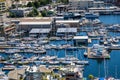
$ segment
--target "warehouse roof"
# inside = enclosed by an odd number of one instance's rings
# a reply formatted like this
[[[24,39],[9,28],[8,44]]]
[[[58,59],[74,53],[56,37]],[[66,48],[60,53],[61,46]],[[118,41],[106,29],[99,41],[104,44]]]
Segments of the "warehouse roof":
[[[33,28],[29,33],[33,34],[34,33],[49,33],[51,29],[50,28],[48,29],[43,29],[37,28]]]

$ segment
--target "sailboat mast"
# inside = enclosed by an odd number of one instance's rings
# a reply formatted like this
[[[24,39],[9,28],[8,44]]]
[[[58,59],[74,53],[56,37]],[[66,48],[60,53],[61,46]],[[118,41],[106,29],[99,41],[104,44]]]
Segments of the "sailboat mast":
[[[106,66],[105,57],[104,59],[104,69],[105,79],[106,77]]]

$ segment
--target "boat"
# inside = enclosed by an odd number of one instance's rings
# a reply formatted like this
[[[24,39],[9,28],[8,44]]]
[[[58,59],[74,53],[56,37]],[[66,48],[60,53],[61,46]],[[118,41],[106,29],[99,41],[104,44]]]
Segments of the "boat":
[[[60,63],[59,61],[49,61],[48,63],[51,65],[56,65]]]
[[[76,61],[75,64],[80,65],[84,65],[89,64],[89,61],[81,60],[80,61]]]
[[[23,58],[20,54],[16,53],[12,56],[11,55],[11,59],[16,60],[21,60]]]
[[[85,50],[84,55],[85,56],[87,56],[87,52]]]
[[[29,64],[29,61],[25,60],[20,60],[22,61],[18,61],[17,64],[22,65]]]
[[[117,9],[113,11],[113,14],[118,15],[120,15],[120,9]]]
[[[93,24],[101,24],[102,23],[99,19],[95,19],[94,21],[93,19]]]
[[[14,63],[14,61],[10,60],[8,61],[4,61],[3,64],[6,65],[13,65]]]
[[[99,14],[98,13],[86,12],[85,14],[85,18],[90,19],[94,19],[99,17]]]
[[[88,36],[92,37],[96,37],[97,36],[95,32],[88,32]]]
[[[64,65],[69,65],[73,62],[71,61],[63,61],[59,62],[62,63]]]
[[[33,53],[38,54],[45,54],[46,52],[46,50],[34,50]]]
[[[1,69],[4,70],[14,70],[16,67],[13,65],[6,65]]]
[[[0,80],[9,80],[8,77],[4,72],[0,71]]]
[[[2,56],[0,56],[0,61],[5,61],[5,58]]]
[[[114,37],[113,39],[112,37],[112,42],[114,43],[118,43],[119,41],[119,39],[118,39]]]

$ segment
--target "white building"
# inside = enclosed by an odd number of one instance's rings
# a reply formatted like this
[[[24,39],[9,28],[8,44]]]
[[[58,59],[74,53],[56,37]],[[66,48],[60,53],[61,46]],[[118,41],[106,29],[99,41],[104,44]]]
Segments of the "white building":
[[[23,30],[28,32],[32,30],[33,28],[42,29],[52,29],[52,18],[48,17],[43,18],[39,17],[32,17],[30,18],[18,18],[18,20],[16,20],[17,21],[19,21],[18,24],[17,30],[19,31]],[[15,23],[15,20],[15,19],[11,20],[14,21]]]
[[[85,9],[92,7],[93,7],[94,1],[95,0],[69,0],[70,9],[74,10]]]

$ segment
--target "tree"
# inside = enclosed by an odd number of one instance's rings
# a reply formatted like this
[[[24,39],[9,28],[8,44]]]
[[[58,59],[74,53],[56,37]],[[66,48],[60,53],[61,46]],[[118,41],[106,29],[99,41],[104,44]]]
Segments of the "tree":
[[[9,16],[12,18],[16,17],[16,14],[15,13],[9,12]]]
[[[32,7],[33,5],[33,3],[32,2],[28,2],[27,7]]]
[[[17,8],[16,7],[13,3],[11,7],[13,8]]]
[[[56,2],[61,3],[59,2],[66,4],[70,3],[69,2],[69,0],[59,0]]]
[[[39,15],[39,13],[36,8],[32,8],[34,9],[26,16],[30,17],[34,17]]]
[[[90,80],[93,80],[94,78],[94,76],[90,74],[88,77]]]
[[[42,16],[45,17],[47,16],[47,11],[45,10],[44,9],[41,13]]]
[[[18,2],[21,0],[14,0],[16,3],[16,7],[18,11]]]
[[[41,7],[40,6],[40,2],[36,1],[34,2],[33,3],[35,8]]]

